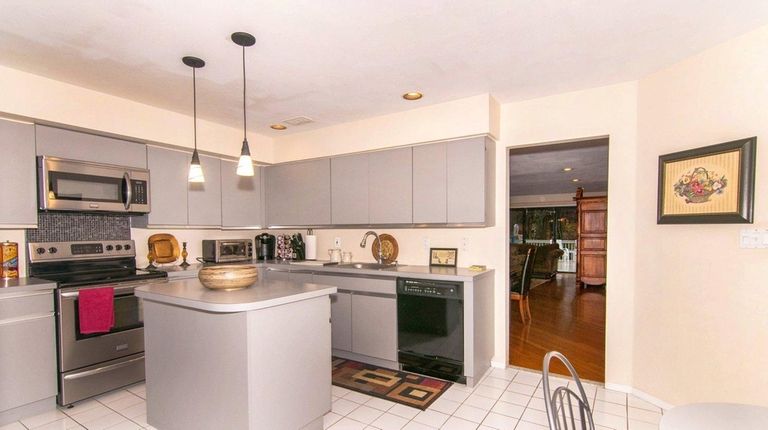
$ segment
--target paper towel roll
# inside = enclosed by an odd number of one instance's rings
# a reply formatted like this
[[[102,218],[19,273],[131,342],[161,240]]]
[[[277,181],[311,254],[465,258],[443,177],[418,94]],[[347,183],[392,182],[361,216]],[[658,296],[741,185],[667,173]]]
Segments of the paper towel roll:
[[[316,260],[317,256],[316,254],[317,248],[317,237],[314,235],[306,235],[305,238],[305,258],[308,260]]]

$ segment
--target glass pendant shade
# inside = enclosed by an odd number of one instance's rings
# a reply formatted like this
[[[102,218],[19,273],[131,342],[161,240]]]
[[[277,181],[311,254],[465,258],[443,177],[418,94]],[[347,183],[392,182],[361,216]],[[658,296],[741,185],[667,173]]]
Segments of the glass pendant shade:
[[[246,94],[246,74],[245,47],[252,46],[255,42],[255,38],[250,34],[242,32],[236,32],[231,35],[231,38],[234,43],[242,47],[242,60],[243,82],[243,130],[244,138],[236,171],[236,174],[240,176],[254,176],[253,162],[250,155],[250,150],[247,138]]]
[[[253,162],[250,155],[250,152],[247,140],[244,140],[236,171],[236,174],[240,176],[254,176]]]
[[[205,180],[198,153],[197,146],[196,117],[196,69],[205,66],[205,62],[197,57],[186,56],[182,58],[182,62],[186,65],[192,68],[193,74],[193,125],[194,149],[188,175],[188,182],[193,183],[203,183]]]
[[[202,168],[200,162],[198,153],[196,149],[193,153],[192,159],[189,170],[188,175],[188,182],[195,183],[203,183],[205,180]]]

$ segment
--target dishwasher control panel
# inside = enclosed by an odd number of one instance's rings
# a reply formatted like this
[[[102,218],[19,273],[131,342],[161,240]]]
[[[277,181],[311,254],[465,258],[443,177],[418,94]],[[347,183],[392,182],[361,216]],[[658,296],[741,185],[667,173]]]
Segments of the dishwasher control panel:
[[[444,298],[459,299],[463,299],[462,282],[439,281],[420,279],[397,278],[397,293],[400,295],[409,295]]]

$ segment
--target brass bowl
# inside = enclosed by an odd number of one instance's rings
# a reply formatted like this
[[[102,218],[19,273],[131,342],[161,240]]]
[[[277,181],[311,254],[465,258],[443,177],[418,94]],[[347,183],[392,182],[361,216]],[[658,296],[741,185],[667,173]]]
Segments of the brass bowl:
[[[258,277],[258,270],[256,266],[252,265],[219,265],[217,266],[210,266],[204,267],[199,271],[198,276],[201,283],[207,288],[217,290],[234,290],[246,288],[254,284]]]

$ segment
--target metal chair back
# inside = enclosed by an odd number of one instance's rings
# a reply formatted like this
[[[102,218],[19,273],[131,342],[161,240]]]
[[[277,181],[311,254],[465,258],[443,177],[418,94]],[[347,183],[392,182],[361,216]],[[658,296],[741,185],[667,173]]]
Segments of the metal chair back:
[[[548,421],[550,430],[594,430],[595,427],[589,402],[586,393],[575,369],[569,361],[561,352],[551,351],[545,355],[543,362],[543,390]],[[552,393],[549,382],[550,364],[553,359],[557,359],[565,365],[572,377],[578,390],[578,393],[564,386],[558,387]]]

